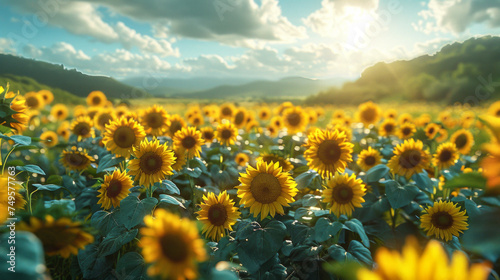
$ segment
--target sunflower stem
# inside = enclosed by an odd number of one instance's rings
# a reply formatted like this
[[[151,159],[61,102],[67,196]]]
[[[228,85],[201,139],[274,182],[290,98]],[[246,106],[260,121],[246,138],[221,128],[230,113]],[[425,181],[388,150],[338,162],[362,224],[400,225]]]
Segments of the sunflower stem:
[[[14,145],[10,151],[8,153],[3,161],[2,168],[2,174],[4,174],[4,170],[7,163],[7,161],[9,157],[14,150],[14,149],[16,146]]]

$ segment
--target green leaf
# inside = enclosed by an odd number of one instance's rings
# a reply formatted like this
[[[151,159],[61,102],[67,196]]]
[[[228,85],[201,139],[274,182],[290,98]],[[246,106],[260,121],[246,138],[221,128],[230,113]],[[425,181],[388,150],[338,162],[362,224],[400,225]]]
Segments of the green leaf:
[[[472,172],[468,173],[463,173],[459,175],[454,177],[446,182],[443,187],[444,188],[470,188],[485,189],[486,187],[486,178],[483,177],[481,173],[477,172]]]
[[[20,145],[22,145],[26,146],[31,144],[31,138],[27,136],[17,135],[12,135],[14,136],[10,136],[11,140],[12,140],[16,143]]]
[[[8,127],[1,125],[0,126],[0,133],[4,134],[7,133],[11,132],[12,129]]]
[[[147,279],[146,272],[147,268],[143,257],[139,253],[135,252],[128,252],[120,258],[117,264],[116,269],[114,273],[117,279]]]
[[[114,157],[114,155],[113,154],[109,154],[100,159],[96,173],[100,173],[108,170],[105,170],[112,167],[113,167],[121,163],[125,159],[122,157]]]
[[[33,184],[33,186],[37,188],[40,191],[46,190],[47,191],[54,191],[58,190],[63,187],[57,185],[51,184],[44,185],[38,184]]]
[[[418,192],[418,190],[415,186],[409,185],[402,187],[397,181],[390,180],[385,183],[385,189],[387,197],[392,208],[395,209],[403,207],[411,203],[411,202]]]
[[[163,194],[161,194],[160,197],[160,202],[161,202],[174,205],[179,206],[185,209],[185,206],[179,201],[175,198],[169,195]]]
[[[337,234],[342,228],[343,227],[342,223],[338,222],[337,221],[332,223],[328,218],[319,218],[315,225],[314,230],[315,228],[315,240],[318,242],[323,242],[331,238]]]
[[[356,240],[352,240],[349,244],[348,251],[350,254],[363,263],[369,266],[373,265],[373,259],[372,259],[370,250],[363,246],[360,242]]]
[[[379,164],[369,169],[366,173],[366,180],[368,183],[372,183],[377,182],[382,178],[387,175],[390,170],[387,166],[383,164]]]
[[[32,173],[34,173],[42,175],[46,175],[45,173],[39,166],[35,165],[27,165],[23,166],[17,166],[16,168],[21,171],[26,171]]]
[[[161,189],[165,189],[168,193],[173,194],[180,195],[180,191],[179,189],[172,181],[168,180],[163,180],[161,184],[160,190]]]
[[[350,260],[354,260],[354,257],[350,253],[345,251],[345,250],[342,246],[335,244],[334,244],[328,248],[328,253],[335,261],[342,262]]]
[[[202,170],[198,167],[192,168],[185,167],[187,168],[184,168],[184,173],[190,176],[190,177],[197,178],[202,174]]]
[[[115,227],[118,226],[118,221],[117,223],[115,215],[116,214],[101,210],[94,213],[91,218],[91,223],[92,227],[97,229],[100,231],[101,235],[105,235],[109,232]]]
[[[309,170],[305,172],[296,177],[295,180],[297,184],[297,189],[301,190],[306,188],[310,186],[313,180],[319,176],[320,176],[316,171],[312,170]]]
[[[14,152],[17,151],[29,150],[34,149],[38,150],[39,148],[39,147],[34,145],[30,145],[26,146],[19,145],[14,148]]]
[[[421,173],[415,174],[412,176],[412,178],[415,182],[418,188],[424,191],[432,193],[433,191],[433,184],[426,171],[425,170]]]
[[[136,237],[138,233],[138,229],[135,229],[128,231],[122,226],[118,227],[115,227],[105,238],[99,245],[98,252],[98,257],[102,257],[107,256],[116,252],[124,245],[130,242]]]
[[[351,220],[345,222],[345,226],[350,230],[358,234],[360,237],[364,245],[369,248],[370,247],[370,243],[368,238],[365,232],[364,228],[362,224],[359,220],[355,219],[351,219]]]
[[[100,279],[99,275],[100,276],[104,275],[110,270],[112,266],[105,257],[98,257],[98,246],[95,241],[95,243],[87,245],[84,250],[79,251],[78,257],[78,263],[81,269],[83,276],[83,278],[88,279]]]
[[[3,234],[0,239],[2,246],[0,246],[0,266],[2,277],[2,279],[8,279],[25,280],[38,279],[45,271],[45,257],[42,244],[36,236],[30,232],[18,231],[15,236],[15,239],[9,239],[9,232]],[[9,263],[11,256],[8,255],[14,255],[15,259],[15,263]],[[16,248],[13,252],[10,250],[12,246]],[[10,240],[15,240],[15,243],[9,243]],[[15,268],[9,268],[13,266]]]
[[[141,223],[146,215],[151,214],[151,212],[158,202],[156,198],[151,197],[141,200],[135,196],[131,195],[123,199],[120,203],[120,213],[117,217],[117,221],[122,224],[128,229],[130,229],[137,225]]]
[[[211,270],[210,277],[207,279],[218,280],[237,280],[239,279],[235,273],[231,271],[225,270],[220,271],[214,268]]]

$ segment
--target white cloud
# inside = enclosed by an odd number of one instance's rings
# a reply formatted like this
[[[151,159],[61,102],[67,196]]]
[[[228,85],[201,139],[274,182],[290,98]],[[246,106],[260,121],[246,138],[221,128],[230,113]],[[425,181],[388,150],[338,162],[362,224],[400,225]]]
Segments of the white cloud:
[[[435,32],[451,32],[458,34],[463,32],[472,25],[478,23],[484,23],[491,27],[500,27],[500,0],[430,0],[425,10],[419,12],[419,16],[423,19],[417,22],[412,24],[417,31],[421,31],[427,34]]]
[[[4,38],[0,38],[0,53],[4,53],[15,54],[16,52],[14,41],[12,39]]]

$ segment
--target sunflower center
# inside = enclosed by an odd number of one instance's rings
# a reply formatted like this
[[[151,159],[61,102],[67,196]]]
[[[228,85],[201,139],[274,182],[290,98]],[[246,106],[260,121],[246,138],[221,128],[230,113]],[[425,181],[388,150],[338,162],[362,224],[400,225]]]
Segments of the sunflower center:
[[[230,108],[226,107],[225,106],[222,110],[222,114],[225,116],[231,116],[232,114],[232,110]]]
[[[361,114],[363,119],[369,122],[372,122],[376,117],[376,110],[373,108],[368,108],[364,110],[363,110]]]
[[[228,217],[227,211],[225,207],[221,204],[214,204],[209,208],[208,213],[208,218],[211,224],[215,225],[216,226],[223,226],[226,221]]]
[[[90,131],[91,128],[90,127],[87,123],[79,123],[74,127],[73,132],[75,134],[81,136],[88,135]]]
[[[234,124],[239,125],[243,123],[244,119],[244,113],[240,111],[241,112],[238,112],[235,116]]]
[[[275,120],[275,125],[279,127],[281,126],[281,123],[278,119],[276,122]]]
[[[440,211],[442,212],[438,212],[432,215],[431,221],[434,226],[440,229],[447,229],[453,226],[453,218],[448,212]]]
[[[123,126],[118,128],[115,132],[113,136],[113,139],[116,145],[122,148],[130,148],[135,143],[136,139],[135,133],[134,133],[133,129],[127,126]]]
[[[26,99],[26,103],[28,106],[29,107],[37,107],[39,104],[39,102],[37,98],[34,97],[30,97]]]
[[[288,123],[292,126],[296,126],[300,124],[301,120],[301,117],[299,113],[297,113],[293,112],[288,115],[287,116]]]
[[[407,127],[403,128],[402,131],[403,135],[409,135],[411,132],[412,131],[411,128]]]
[[[182,139],[182,146],[187,149],[189,149],[193,148],[196,144],[197,143],[196,139],[192,136],[187,136]]]
[[[336,162],[340,159],[341,155],[341,149],[337,142],[333,140],[325,140],[319,145],[317,153],[318,158],[324,163],[327,164],[331,164]]]
[[[282,189],[281,185],[278,179],[271,174],[265,173],[260,173],[254,177],[252,181],[250,186],[250,190],[255,200],[263,204],[268,204],[276,201],[279,196],[281,195]]]
[[[43,227],[34,232],[34,233],[42,242],[45,252],[50,253],[55,253],[66,247],[70,245],[74,245],[75,239],[77,238],[77,234],[70,231],[66,230],[65,226],[61,225],[59,226],[55,225],[57,226]]]
[[[409,169],[413,168],[417,166],[418,166],[422,159],[420,151],[416,150],[407,150],[402,153],[399,159],[399,165],[404,168]]]
[[[428,132],[429,132],[429,133],[431,136],[434,132],[435,131],[433,127],[431,127]]]
[[[170,261],[179,263],[184,261],[187,259],[189,254],[188,251],[189,248],[187,242],[180,235],[176,234],[166,234],[161,238],[160,243],[161,248],[163,253],[165,257],[167,257]]]
[[[495,113],[496,116],[499,117],[500,117],[500,110],[497,110]]]
[[[460,134],[455,140],[455,144],[458,149],[460,149],[464,147],[467,144],[468,140],[466,135],[464,134]]]
[[[97,96],[96,96],[92,98],[92,103],[93,105],[97,105],[100,104],[101,100],[101,98]]]
[[[442,150],[440,154],[439,155],[439,161],[441,162],[445,162],[449,161],[452,157],[452,152],[448,150]]]
[[[59,116],[63,115],[63,111],[59,110],[58,110],[56,114]]]
[[[97,122],[101,127],[105,127],[105,125],[109,124],[113,118],[112,117],[110,114],[106,113],[102,114],[101,114],[98,119]]]
[[[121,191],[122,187],[122,185],[121,181],[116,179],[112,179],[110,182],[106,193],[109,198],[113,198],[119,195]]]
[[[394,125],[392,124],[387,124],[384,126],[384,130],[389,133],[393,131],[394,129]]]
[[[153,174],[161,170],[163,163],[161,156],[153,152],[148,152],[144,154],[143,155],[140,159],[139,165],[142,171],[147,174]]]
[[[182,129],[182,125],[179,121],[175,120],[176,121],[172,121],[170,127],[169,126],[169,130],[171,134],[172,135],[173,135],[178,131]]]
[[[223,139],[227,139],[231,138],[232,134],[232,132],[228,129],[224,129],[221,133],[221,135]]]
[[[205,131],[203,134],[204,138],[209,140],[213,139],[214,135],[213,132],[209,131]]]
[[[334,201],[340,204],[346,204],[352,201],[354,194],[351,187],[350,187],[346,185],[339,185],[334,188],[332,192],[332,196]]]
[[[88,160],[87,158],[79,154],[73,153],[69,153],[65,155],[66,161],[69,165],[74,166],[82,166],[86,164]]]
[[[376,161],[375,158],[376,157],[371,156],[367,156],[365,159],[365,164],[369,166],[374,165]]]
[[[147,114],[145,119],[148,126],[154,129],[161,127],[163,123],[163,118],[161,114],[154,112],[150,112],[152,113]]]

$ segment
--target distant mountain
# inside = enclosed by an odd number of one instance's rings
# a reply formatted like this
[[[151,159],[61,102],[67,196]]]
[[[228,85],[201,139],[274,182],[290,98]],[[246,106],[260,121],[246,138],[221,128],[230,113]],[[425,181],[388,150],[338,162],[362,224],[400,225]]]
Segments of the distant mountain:
[[[9,74],[9,75],[29,77],[39,83],[54,88],[63,90],[80,97],[86,97],[91,91],[98,90],[102,91],[110,98],[124,99],[148,97],[151,95],[145,91],[119,82],[113,78],[101,76],[92,76],[81,73],[73,69],[69,70],[64,68],[64,66],[5,54],[0,54],[0,75]]]
[[[341,88],[333,88],[310,97],[305,102],[309,104],[339,104],[343,103],[354,104],[369,100],[380,101],[420,101],[437,102],[452,104],[456,102],[477,105],[483,102],[500,98],[500,47],[500,37],[486,36],[467,40],[462,43],[458,42],[444,46],[440,51],[433,55],[425,55],[410,60],[387,63],[380,62],[366,69],[357,81],[345,83]]]

